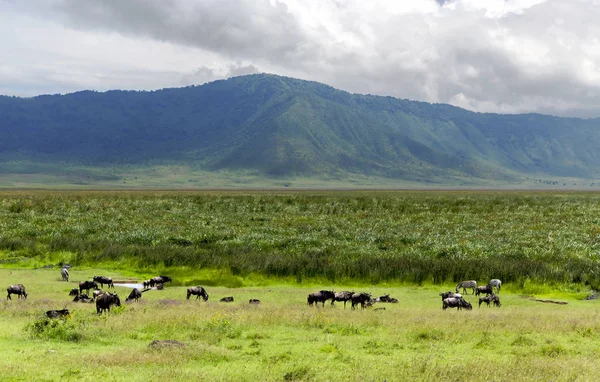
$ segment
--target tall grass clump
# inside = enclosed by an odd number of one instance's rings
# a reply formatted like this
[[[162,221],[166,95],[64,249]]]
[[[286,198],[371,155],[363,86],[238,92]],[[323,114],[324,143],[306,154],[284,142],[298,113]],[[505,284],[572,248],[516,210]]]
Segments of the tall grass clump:
[[[34,338],[53,341],[80,342],[84,337],[82,328],[81,327],[82,323],[71,316],[58,319],[52,319],[45,317],[37,319],[26,326],[25,330]]]

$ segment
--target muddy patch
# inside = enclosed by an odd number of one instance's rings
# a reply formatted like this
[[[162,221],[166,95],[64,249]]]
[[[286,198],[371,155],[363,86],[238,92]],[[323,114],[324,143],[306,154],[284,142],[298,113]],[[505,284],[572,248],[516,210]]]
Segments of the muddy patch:
[[[188,345],[184,343],[176,340],[154,340],[156,341],[152,341],[149,345],[149,347],[154,348],[160,348],[179,347],[184,347]]]

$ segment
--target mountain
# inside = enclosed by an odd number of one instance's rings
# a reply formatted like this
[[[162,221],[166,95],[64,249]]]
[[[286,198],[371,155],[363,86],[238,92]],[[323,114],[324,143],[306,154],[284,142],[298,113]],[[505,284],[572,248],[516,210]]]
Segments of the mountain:
[[[30,98],[0,97],[0,164],[11,173],[10,164],[26,162],[43,165],[82,166],[100,171],[117,166],[150,166],[158,164],[181,164],[208,172],[223,171],[250,171],[272,178],[300,176],[311,178],[334,176],[342,179],[350,174],[425,182],[434,179],[473,179],[501,181],[531,176],[593,178],[600,169],[600,120],[555,117],[536,114],[510,115],[476,113],[448,105],[427,103],[379,96],[352,94],[319,83],[266,74],[258,74],[217,81],[203,85],[152,91],[117,91],[99,92],[85,91],[64,95],[46,95]]]

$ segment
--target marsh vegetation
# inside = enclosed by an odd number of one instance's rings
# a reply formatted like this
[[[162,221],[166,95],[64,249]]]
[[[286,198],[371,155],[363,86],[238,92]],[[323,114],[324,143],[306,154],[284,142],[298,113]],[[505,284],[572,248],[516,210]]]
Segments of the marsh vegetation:
[[[490,192],[229,192],[30,192],[0,193],[0,259],[5,262],[30,260],[40,266],[45,262],[127,269],[216,269],[242,279],[251,274],[296,280],[315,279],[331,281],[434,283],[455,282],[466,279],[487,280],[495,278],[523,287],[528,282],[562,285],[583,284],[595,289],[600,286],[600,193]]]

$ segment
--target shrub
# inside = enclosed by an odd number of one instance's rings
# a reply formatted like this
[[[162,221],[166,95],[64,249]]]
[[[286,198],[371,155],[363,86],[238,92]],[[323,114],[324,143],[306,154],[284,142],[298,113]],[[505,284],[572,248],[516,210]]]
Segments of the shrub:
[[[27,325],[26,329],[32,337],[48,340],[53,340],[71,342],[80,342],[84,337],[78,322],[70,317],[66,317],[58,319],[52,319],[44,317],[37,320]]]

